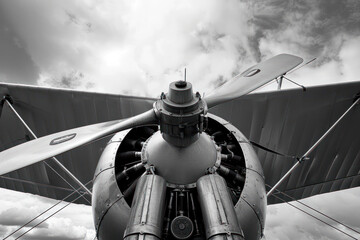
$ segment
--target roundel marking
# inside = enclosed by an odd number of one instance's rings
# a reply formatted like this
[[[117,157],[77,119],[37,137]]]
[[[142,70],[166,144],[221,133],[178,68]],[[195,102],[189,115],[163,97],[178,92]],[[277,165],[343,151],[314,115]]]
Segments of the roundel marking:
[[[64,142],[68,141],[72,139],[76,136],[76,133],[72,133],[74,134],[68,134],[60,137],[54,138],[56,139],[51,140],[50,145],[55,145],[60,144]]]

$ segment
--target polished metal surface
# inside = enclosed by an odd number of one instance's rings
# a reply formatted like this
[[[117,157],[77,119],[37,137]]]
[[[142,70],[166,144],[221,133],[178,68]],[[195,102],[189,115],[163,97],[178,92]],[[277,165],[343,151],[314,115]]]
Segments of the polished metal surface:
[[[174,146],[163,139],[160,132],[156,132],[145,144],[142,150],[142,161],[148,165],[154,165],[156,174],[164,177],[167,182],[172,184],[183,185],[194,183],[207,172],[208,168],[213,167],[218,157],[218,153],[215,144],[211,138],[205,133],[200,134],[200,138],[193,144],[185,148],[178,147]]]
[[[160,130],[164,139],[173,145],[179,147],[186,147],[195,142],[199,138],[199,134],[204,130],[205,115],[207,110],[205,102],[201,98],[200,93],[193,94],[191,83],[180,81],[170,83],[169,89],[169,93],[161,95],[161,99],[154,104],[154,109],[159,120]]]
[[[242,150],[246,166],[245,183],[238,201],[235,205],[235,210],[238,221],[242,229],[246,240],[257,240],[262,237],[265,225],[267,200],[265,188],[265,182],[263,170],[259,160],[252,146],[247,138],[233,125],[221,118],[209,113],[209,117],[219,122],[231,132],[236,139]]]
[[[258,88],[280,76],[284,75],[285,73],[299,65],[304,60],[299,57],[287,54],[280,54],[256,65],[248,69],[244,72],[235,77],[218,88],[208,95],[204,97],[209,109],[219,104],[236,99]]]
[[[31,129],[40,137],[53,133],[86,125],[118,119],[128,118],[151,109],[155,99],[108,94],[59,89],[45,88],[24,85],[4,84],[0,83],[0,93],[9,94],[12,98],[14,107]],[[62,199],[73,191],[61,178],[45,166],[43,162],[40,162],[4,175],[0,179],[0,187],[39,195],[56,199]],[[58,160],[82,182],[87,182],[93,178],[96,165],[109,137],[97,141],[72,150],[57,156]],[[0,151],[4,150],[32,139],[28,132],[5,103],[0,119]],[[50,161],[46,161],[68,181],[75,184],[61,169]],[[85,201],[79,199],[78,203],[89,204]]]
[[[205,229],[206,239],[244,239],[243,232],[237,218],[233,203],[225,181],[220,175],[210,174],[200,178],[197,182],[197,187],[198,197],[201,208],[203,221]]]
[[[103,240],[122,239],[124,231],[125,231],[130,214],[130,207],[124,199],[123,193],[120,191],[115,176],[115,166],[116,154],[121,143],[121,140],[126,132],[126,130],[115,135],[107,145],[102,154],[95,172],[93,188],[92,205],[94,223],[98,239]]]
[[[230,122],[240,130],[251,140],[269,148],[286,154],[301,157],[349,107],[354,101],[356,96],[360,91],[360,82],[344,83],[324,86],[308,87],[305,93],[301,88],[280,91],[251,94],[213,108],[211,112],[220,116]],[[359,173],[360,167],[360,127],[359,123],[360,115],[360,105],[356,105],[353,109],[309,156],[310,160],[302,162],[298,168],[279,186],[278,190],[283,191],[295,199],[299,199],[319,194],[360,186],[360,177]],[[294,164],[296,160],[272,154],[257,148],[256,152],[263,167],[266,183],[272,187]],[[271,204],[281,202],[274,197],[270,197],[267,202]]]
[[[192,86],[193,85],[189,82],[182,81],[178,81],[170,83],[169,87],[169,91],[166,95],[166,97],[164,100],[164,102],[168,103],[166,104],[169,108],[168,109],[172,107],[176,107],[176,105],[183,107],[183,103],[184,104],[188,106],[191,106],[197,103],[198,99],[194,97]]]
[[[241,143],[240,145],[243,151],[245,159],[246,165],[246,175],[244,187],[239,201],[236,203],[235,208],[238,217],[241,216],[239,220],[240,224],[242,224],[244,231],[245,239],[256,239],[261,238],[265,227],[266,213],[267,200],[265,186],[265,181],[263,171],[258,158],[251,144],[245,143]],[[247,210],[246,209],[251,210],[246,214],[242,212]],[[247,237],[251,235],[252,237]],[[247,205],[246,207],[243,205]]]
[[[143,175],[138,181],[132,205],[127,227],[124,234],[124,240],[147,239],[161,239],[162,234],[163,220],[165,211],[166,181],[162,177],[151,174],[149,175]]]

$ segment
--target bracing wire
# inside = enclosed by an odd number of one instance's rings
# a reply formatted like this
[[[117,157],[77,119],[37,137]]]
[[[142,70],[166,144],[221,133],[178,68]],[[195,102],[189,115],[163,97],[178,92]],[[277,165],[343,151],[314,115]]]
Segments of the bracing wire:
[[[6,102],[8,106],[20,121],[21,121],[23,125],[27,130],[33,137],[33,138],[37,139],[37,137],[35,134],[22,118],[14,108],[10,102],[6,99],[5,98],[5,102]],[[45,161],[43,162],[51,169],[61,178],[72,188],[76,191],[81,195],[79,191],[74,187],[64,178],[53,168]],[[55,157],[52,157],[53,160],[61,166],[66,169]],[[83,188],[84,188],[84,187],[80,181],[78,181]],[[89,203],[90,203],[84,196],[83,198]],[[91,194],[86,188],[83,190],[85,190]],[[71,174],[70,172],[70,176],[72,176]],[[75,180],[78,180],[75,178],[74,176]]]
[[[35,228],[53,216],[68,206],[72,203],[79,199],[84,195],[87,193],[85,192],[83,193],[79,196],[59,209],[52,214],[47,217],[29,229],[23,233],[14,240],[16,240],[28,233]]]
[[[14,178],[5,176],[0,176],[1,179],[11,180],[11,181],[23,183],[29,184],[33,185],[38,186],[49,188],[52,188],[57,190],[61,190],[65,191],[72,192],[73,190],[69,188],[59,187],[60,186],[55,186],[48,184],[41,183],[27,180],[18,178]]]
[[[319,221],[332,228],[336,230],[353,239],[358,240],[358,239],[347,233],[336,227],[313,215],[298,207],[277,196],[275,195],[271,195],[274,197],[286,203],[300,211],[310,216]]]
[[[47,212],[49,211],[64,201],[68,198],[72,196],[73,194],[78,193],[78,192],[81,188],[81,187],[76,190],[78,191],[74,191],[62,199],[58,201],[58,202],[41,213],[27,222],[17,229],[8,235],[2,240],[4,240],[8,238],[14,234],[19,231],[23,228],[43,215]],[[87,192],[80,194],[80,196],[74,200],[72,201],[76,201],[79,198],[83,196]],[[84,185],[87,185],[93,181],[91,180]]]
[[[359,234],[360,234],[360,232],[353,228],[333,218],[318,210],[317,210],[310,206],[300,201],[289,195],[285,193],[280,190],[277,189],[277,193],[278,192],[289,198],[293,201],[295,201],[304,206],[316,212],[325,217],[326,217],[331,220]],[[266,185],[271,188],[271,186],[267,184]]]
[[[360,176],[360,174],[356,174],[352,175],[344,177],[337,178],[324,181],[314,183],[301,186],[301,187],[290,188],[286,190],[289,191],[296,190],[308,187],[317,185],[327,183],[333,182],[345,179],[347,179],[355,177]],[[270,184],[269,187],[271,187]]]
[[[82,195],[83,199],[84,199],[90,204],[91,204],[87,198],[79,192],[82,188],[77,189],[71,184],[62,176],[52,167],[45,161],[44,162],[46,165],[47,166],[53,171],[64,181],[76,192],[80,194],[78,195]]]

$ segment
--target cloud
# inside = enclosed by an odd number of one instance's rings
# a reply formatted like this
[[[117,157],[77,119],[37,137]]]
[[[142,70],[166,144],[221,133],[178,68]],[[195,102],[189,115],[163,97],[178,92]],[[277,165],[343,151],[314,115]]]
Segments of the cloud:
[[[351,60],[344,61],[345,47],[347,40],[360,35],[359,2],[355,0],[337,1],[304,1],[300,2],[280,0],[264,1],[234,0],[222,1],[216,0],[191,2],[187,1],[176,2],[160,0],[149,2],[133,1],[129,2],[111,1],[106,2],[77,0],[70,3],[61,1],[43,2],[26,2],[16,0],[2,2],[3,15],[7,27],[17,39],[12,44],[20,43],[22,51],[19,55],[29,62],[17,64],[34,71],[25,82],[33,83],[37,75],[37,84],[42,85],[96,90],[116,93],[157,96],[162,91],[166,91],[169,82],[183,78],[183,71],[186,66],[188,70],[188,80],[192,82],[195,90],[208,91],[255,63],[279,53],[286,52],[302,56],[306,59],[318,56],[318,60],[307,68],[320,73],[329,68],[347,66],[349,61],[355,61],[354,56],[347,55]],[[7,71],[0,73],[1,79],[17,81],[21,78],[26,80],[26,69],[20,77],[15,77]],[[358,77],[350,68],[347,75],[336,74],[331,80],[342,81],[348,77]],[[301,71],[298,78],[300,82],[310,76]],[[312,76],[321,75],[312,72]]]
[[[266,239],[279,239],[283,240],[298,239],[302,240],[319,239],[335,240],[348,238],[346,235],[331,228],[317,220],[294,208],[287,204],[275,204],[267,207],[267,221],[265,227],[265,233]],[[301,200],[301,201],[315,209],[322,212],[331,217],[359,231],[360,231],[360,215],[355,213],[359,209],[358,202],[360,195],[360,188],[353,189],[319,195],[309,198]],[[309,209],[295,202],[290,203],[300,208],[322,220],[359,239],[360,234],[355,233]]]
[[[13,83],[20,82],[26,82],[31,84],[35,84],[39,74],[39,70],[38,68],[24,47],[24,42],[20,39],[9,25],[7,20],[4,16],[3,12],[3,8],[0,7],[0,54],[1,52],[0,61],[0,81]]]
[[[358,64],[358,60],[360,55],[360,36],[352,38],[350,38],[345,41],[344,40],[343,48],[340,50],[339,55],[340,62],[342,63],[341,70],[342,78],[354,81],[355,80],[359,80],[360,76],[360,69]]]
[[[342,41],[347,38],[353,36],[358,36],[360,32],[359,26],[360,22],[359,16],[360,4],[357,0],[335,1],[329,1],[325,0],[317,1],[294,1],[274,0],[268,1],[265,5],[263,1],[250,2],[249,7],[253,10],[254,14],[250,20],[251,25],[255,30],[256,36],[253,40],[259,44],[258,54],[267,55],[277,54],[279,50],[299,54],[306,58],[316,56],[318,57],[318,65],[337,57],[342,45]],[[277,48],[268,48],[271,43],[277,45]]]
[[[20,226],[30,221],[33,217],[37,215],[37,212],[33,209],[27,209],[24,212],[25,208],[21,207],[12,207],[0,213],[0,225],[9,226]],[[37,222],[33,222],[28,225],[30,227],[34,226]],[[42,227],[46,227],[49,225],[45,224],[44,224],[40,226]]]
[[[55,217],[57,218],[52,218],[48,220],[49,226],[48,228],[37,228],[27,234],[26,235],[26,239],[42,240],[43,239],[60,239],[64,240],[69,239],[73,240],[94,239],[94,230],[89,231],[86,227],[80,225],[74,225],[73,220],[69,218],[65,218]]]
[[[81,240],[86,239],[94,239],[95,233],[94,227],[92,219],[91,207],[77,204],[71,204],[63,210],[47,220],[26,235],[26,239],[77,239]],[[21,193],[0,188],[0,193],[1,197],[0,202],[0,238],[8,235],[16,230],[21,226],[50,207],[58,201],[30,194]],[[13,235],[13,239],[26,231],[31,227],[38,223],[42,220],[62,207],[66,203],[62,203],[38,219],[17,233]]]

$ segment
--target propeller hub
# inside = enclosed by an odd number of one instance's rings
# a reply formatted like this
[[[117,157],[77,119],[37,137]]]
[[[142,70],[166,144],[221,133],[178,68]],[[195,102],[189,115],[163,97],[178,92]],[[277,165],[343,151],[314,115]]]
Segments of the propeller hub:
[[[176,82],[172,82],[169,87],[169,92],[167,95],[167,100],[168,98],[171,102],[179,104],[185,104],[193,101],[194,99],[193,94],[192,87],[191,83],[188,83],[184,81],[178,81]]]
[[[164,104],[163,105],[166,110],[172,113],[185,113],[193,111],[199,107],[200,98],[197,94],[193,95],[192,85],[191,83],[183,81],[176,81],[178,82],[174,82],[170,83],[169,88],[169,92],[166,94],[164,94],[162,99]]]
[[[169,86],[169,92],[166,94],[162,93],[161,97],[162,98],[155,103],[154,107],[160,121],[160,130],[164,139],[173,145],[179,147],[186,147],[193,143],[199,139],[199,135],[204,129],[204,122],[206,124],[206,117],[205,117],[207,109],[205,101],[202,100],[199,93],[194,94],[192,88],[192,84],[184,81],[178,81],[176,82],[172,82]]]

